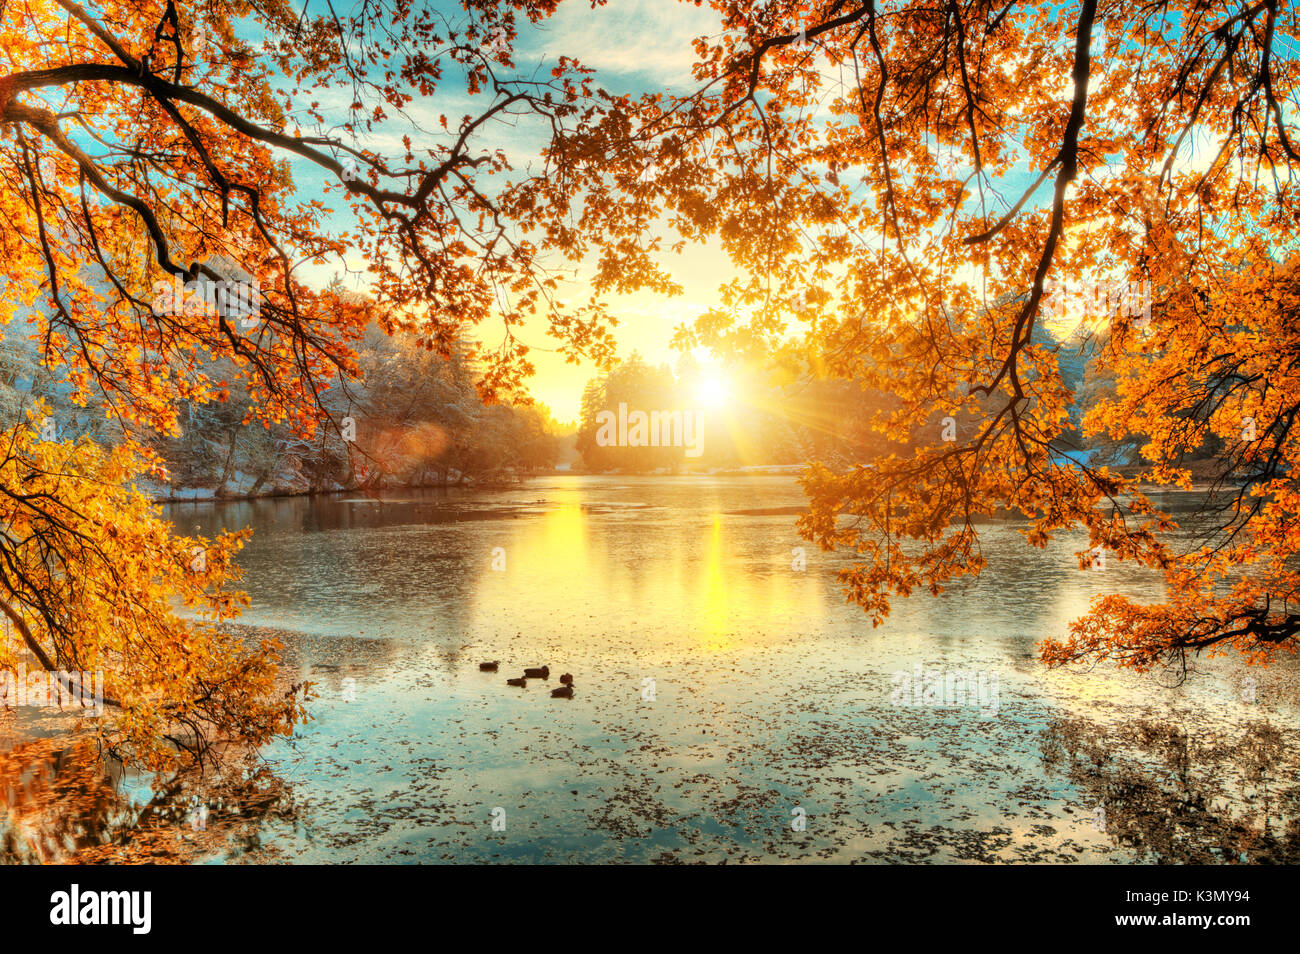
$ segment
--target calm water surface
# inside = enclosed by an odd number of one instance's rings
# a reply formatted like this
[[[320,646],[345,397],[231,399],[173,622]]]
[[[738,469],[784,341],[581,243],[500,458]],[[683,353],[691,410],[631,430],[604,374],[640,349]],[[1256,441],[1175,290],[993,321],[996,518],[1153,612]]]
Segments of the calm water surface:
[[[1059,633],[1102,592],[1160,600],[1160,576],[1112,561],[1102,573],[1076,569],[1082,536],[1031,551],[1012,522],[988,525],[982,539],[989,569],[941,597],[902,599],[879,629],[844,601],[832,573],[848,559],[822,553],[796,537],[792,511],[805,503],[791,477],[653,478],[554,476],[510,490],[399,493],[380,501],[358,496],[172,505],[167,512],[181,530],[254,527],[242,560],[252,604],[241,622],[308,634],[293,645],[293,667],[319,686],[311,723],[264,753],[293,811],[269,812],[205,855],[208,860],[298,860],[311,862],[824,860],[978,862],[1291,861],[1297,853],[1297,673],[1294,665],[1247,671],[1232,661],[1201,661],[1181,686],[1169,674],[1137,675],[1104,668],[1047,671],[1034,659],[1036,642]],[[989,694],[964,706],[912,705],[893,697],[897,674],[917,667],[978,675]],[[145,779],[113,778],[117,800],[93,838],[121,837],[150,799]],[[552,678],[512,689],[504,679],[545,662]],[[574,674],[575,699],[549,698],[561,671]],[[480,673],[478,662],[501,659],[501,673]],[[802,545],[807,569],[792,566]]]

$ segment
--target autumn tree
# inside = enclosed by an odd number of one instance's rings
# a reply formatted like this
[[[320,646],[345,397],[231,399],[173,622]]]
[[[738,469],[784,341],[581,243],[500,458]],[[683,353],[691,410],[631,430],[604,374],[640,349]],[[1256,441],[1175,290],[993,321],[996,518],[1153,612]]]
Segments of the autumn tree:
[[[682,346],[707,345],[735,354],[762,354],[793,335],[814,365],[890,396],[869,419],[879,434],[910,449],[849,468],[812,467],[803,480],[811,506],[800,532],[827,549],[847,548],[860,558],[839,576],[849,594],[878,624],[894,599],[921,589],[937,594],[954,578],[980,571],[979,519],[1004,509],[1023,516],[1030,546],[1080,527],[1093,548],[1164,571],[1169,598],[1153,606],[1110,595],[1041,650],[1045,662],[1109,658],[1137,668],[1184,660],[1187,651],[1239,651],[1255,662],[1295,649],[1300,636],[1299,485],[1297,278],[1287,254],[1299,235],[1296,44],[1300,10],[1274,0],[1024,3],[1007,0],[775,0],[765,3],[712,0],[722,31],[696,41],[695,88],[675,95],[654,92],[592,134],[624,169],[655,168],[639,204],[600,209],[604,227],[654,217],[687,241],[716,238],[738,269],[714,308],[678,334]],[[1081,420],[1084,435],[1141,435],[1141,472],[1125,476],[1071,453],[1067,435],[1078,384],[1063,380],[1058,343],[1043,335],[1057,290],[1072,288],[1092,311],[1083,318],[1105,335],[1094,372],[1115,385]],[[1189,486],[1188,457],[1212,437],[1220,439],[1218,521],[1188,553],[1168,543],[1172,522],[1140,491],[1143,485]],[[950,441],[939,430],[941,417],[961,424]]]
[[[0,434],[0,608],[21,637],[21,648],[50,670],[104,670],[113,712],[99,730],[115,751],[156,767],[206,760],[219,742],[253,745],[290,730],[304,716],[302,686],[274,692],[276,645],[244,645],[214,625],[234,615],[245,598],[232,588],[241,533],[210,539],[176,536],[132,482],[143,473],[165,478],[143,435],[179,433],[179,411],[247,393],[246,420],[283,424],[308,440],[322,427],[337,427],[324,396],[357,373],[355,346],[370,319],[445,358],[483,322],[496,322],[501,345],[480,352],[482,397],[511,394],[531,368],[517,327],[531,314],[543,317],[563,354],[609,360],[609,320],[598,303],[563,304],[555,264],[591,255],[616,272],[618,229],[581,226],[573,203],[591,180],[584,128],[616,100],[594,91],[588,71],[568,57],[540,76],[515,74],[511,54],[518,27],[552,13],[555,0],[465,1],[458,9],[403,1],[347,5],[235,0],[28,0],[0,5],[0,257],[6,265],[0,320],[26,323],[43,367],[66,382],[75,401],[102,411],[119,435],[111,447],[42,430],[40,405]],[[308,282],[304,269],[331,261],[364,268],[369,305]],[[496,135],[531,121],[547,147],[532,169],[512,170]],[[442,94],[478,104],[470,115],[437,115]],[[323,192],[296,184],[303,176],[324,178]],[[351,227],[334,228],[331,209],[351,216]],[[196,614],[182,620],[171,609],[178,599]],[[6,647],[0,666],[12,666],[16,653]]]

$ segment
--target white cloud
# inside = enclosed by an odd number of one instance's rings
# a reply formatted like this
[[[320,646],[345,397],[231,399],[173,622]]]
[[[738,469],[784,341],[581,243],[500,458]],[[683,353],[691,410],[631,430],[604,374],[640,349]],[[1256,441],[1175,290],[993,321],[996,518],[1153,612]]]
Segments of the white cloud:
[[[556,15],[521,36],[518,60],[521,64],[544,54],[550,62],[565,54],[599,71],[598,80],[608,73],[610,78],[635,78],[658,87],[683,87],[691,82],[690,68],[694,61],[693,39],[718,32],[721,24],[715,11],[689,3],[674,3],[669,0],[612,0],[607,5],[593,9],[584,2],[561,3]]]

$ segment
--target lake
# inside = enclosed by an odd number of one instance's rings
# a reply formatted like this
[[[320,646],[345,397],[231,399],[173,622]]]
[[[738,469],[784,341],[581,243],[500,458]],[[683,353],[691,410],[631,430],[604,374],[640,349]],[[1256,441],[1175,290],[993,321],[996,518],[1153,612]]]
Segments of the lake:
[[[879,629],[844,599],[832,574],[848,557],[822,553],[793,531],[804,498],[792,477],[631,477],[554,475],[505,490],[456,490],[168,505],[168,515],[182,531],[255,528],[241,561],[252,604],[241,623],[304,634],[291,642],[293,676],[315,680],[319,696],[297,737],[267,747],[254,794],[228,789],[218,805],[206,782],[158,795],[136,774],[104,770],[95,782],[99,795],[80,821],[15,808],[36,804],[20,760],[38,761],[42,790],[86,789],[86,771],[40,714],[20,712],[6,750],[9,860],[58,859],[75,848],[153,835],[154,856],[218,862],[694,862],[698,861],[973,862],[1294,861],[1300,852],[1296,665],[1248,670],[1233,659],[1196,661],[1186,679],[1100,667],[1047,670],[1035,660],[1035,643],[1062,632],[1097,594],[1119,592],[1154,602],[1164,594],[1160,575],[1111,560],[1100,573],[1077,569],[1083,535],[1031,550],[1012,521],[993,521],[981,533],[988,570],[941,596],[901,599]],[[213,804],[207,832],[195,833],[175,808],[196,792]],[[1195,497],[1176,494],[1164,502],[1193,528]],[[551,678],[512,688],[505,679],[545,663]],[[575,677],[573,699],[550,697],[566,671]],[[479,672],[485,660],[501,660],[499,673]]]

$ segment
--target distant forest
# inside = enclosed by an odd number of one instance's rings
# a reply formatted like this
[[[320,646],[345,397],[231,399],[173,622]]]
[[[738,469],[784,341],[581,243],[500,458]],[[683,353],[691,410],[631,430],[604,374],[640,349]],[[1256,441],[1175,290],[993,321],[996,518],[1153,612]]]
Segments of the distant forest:
[[[653,365],[635,353],[585,385],[577,434],[566,434],[543,404],[482,404],[474,385],[480,372],[466,345],[458,345],[449,361],[417,346],[411,337],[390,336],[371,325],[358,351],[361,381],[327,391],[322,400],[334,421],[309,441],[293,435],[288,426],[244,423],[251,405],[247,395],[231,394],[231,401],[185,405],[179,436],[140,435],[166,465],[171,482],[147,485],[158,497],[279,495],[352,489],[509,483],[533,474],[552,471],[576,445],[575,471],[640,473],[730,470],[751,466],[796,466],[817,459],[838,471],[941,438],[949,409],[935,407],[924,430],[905,440],[889,439],[871,427],[872,418],[888,409],[885,397],[848,380],[822,377],[793,348],[725,371],[733,394],[717,408],[700,407],[693,399],[705,371],[687,355],[672,365]],[[1084,437],[1081,424],[1088,409],[1114,393],[1114,383],[1096,359],[1109,340],[1105,331],[1079,329],[1061,338],[1039,326],[1034,343],[1055,351],[1064,384],[1075,392],[1068,429],[1059,439],[1060,453],[1129,473],[1139,466],[1142,435]],[[21,418],[40,399],[48,405],[57,438],[86,436],[110,444],[122,433],[117,423],[72,403],[53,375],[41,368],[25,323],[13,322],[0,343],[0,418],[7,425]],[[602,446],[598,439],[600,411],[616,412],[620,404],[646,411],[697,411],[700,455],[688,456],[682,446]],[[1186,462],[1194,475],[1211,470],[1222,439],[1213,436]],[[980,422],[966,414],[951,421],[963,436]],[[220,361],[204,367],[216,380],[224,377]]]
[[[137,434],[164,462],[171,481],[142,484],[158,497],[230,497],[291,494],[362,488],[512,482],[537,471],[552,469],[559,458],[561,439],[544,405],[482,404],[474,385],[479,371],[466,346],[458,344],[450,361],[417,346],[410,336],[388,336],[372,324],[358,350],[361,379],[321,395],[335,425],[321,427],[311,441],[295,436],[286,424],[245,423],[251,405],[247,394],[231,393],[229,402],[183,404],[180,435]],[[59,440],[86,437],[109,445],[120,439],[123,429],[99,408],[79,408],[68,399],[68,389],[40,365],[37,347],[25,337],[29,326],[17,320],[6,327],[0,346],[0,419],[6,427],[24,418],[42,399],[51,412],[45,426]],[[220,362],[211,362],[202,369],[216,381],[234,378]]]
[[[871,420],[892,410],[886,397],[845,379],[820,377],[794,349],[765,357],[746,367],[725,369],[734,393],[732,399],[715,408],[697,408],[703,423],[702,454],[692,458],[677,446],[601,446],[597,416],[603,411],[616,412],[620,404],[643,410],[687,410],[699,407],[692,399],[705,372],[687,356],[674,365],[652,365],[635,353],[608,373],[592,378],[585,387],[576,445],[584,470],[638,473],[732,469],[750,466],[800,465],[815,459],[841,471],[889,453],[907,454],[918,445],[942,440],[950,408],[934,406],[925,425],[904,439],[889,438],[871,426]],[[1098,358],[1109,344],[1109,331],[1087,325],[1059,335],[1039,325],[1034,331],[1034,344],[1055,352],[1063,382],[1076,396],[1070,408],[1070,425],[1057,441],[1060,455],[1129,474],[1141,467],[1142,435],[1127,434],[1116,440],[1104,434],[1083,435],[1083,417],[1094,405],[1114,396],[1115,380]],[[1204,444],[1184,461],[1195,477],[1208,475],[1216,471],[1223,440],[1209,433]],[[951,420],[952,438],[965,440],[980,423],[976,416],[961,413]]]

